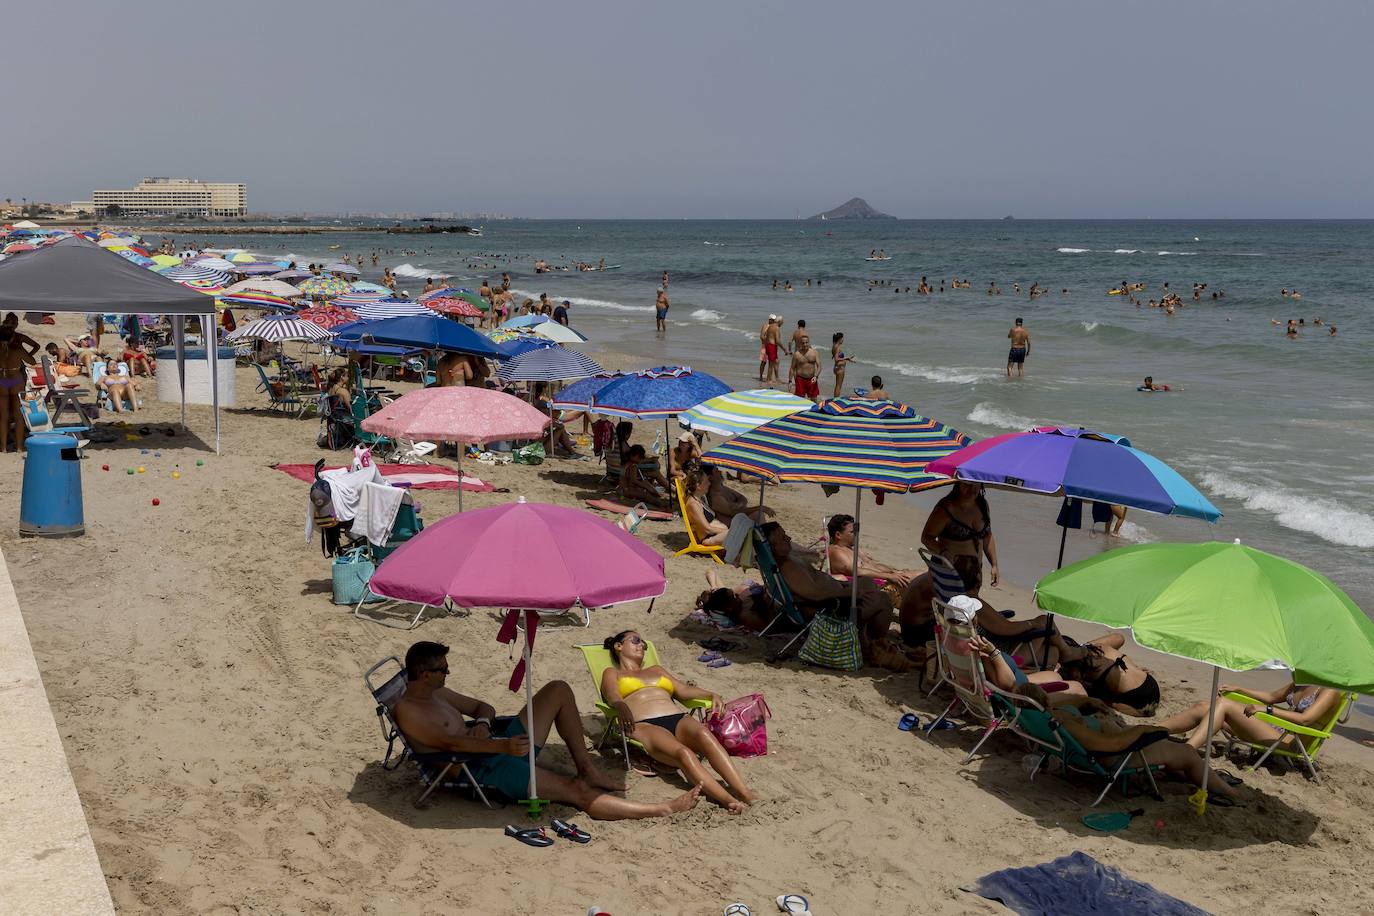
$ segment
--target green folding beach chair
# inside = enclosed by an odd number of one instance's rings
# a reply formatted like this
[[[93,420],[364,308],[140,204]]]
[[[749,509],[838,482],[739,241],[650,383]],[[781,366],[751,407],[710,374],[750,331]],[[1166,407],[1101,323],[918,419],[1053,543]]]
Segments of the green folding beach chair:
[[[379,463],[384,462],[387,455],[391,454],[396,448],[395,443],[388,437],[367,431],[363,428],[362,423],[370,415],[367,396],[359,394],[354,396],[350,405],[352,416],[354,420],[354,435],[361,444],[373,450],[375,460]]]
[[[780,622],[787,621],[798,627],[798,632],[777,652],[767,657],[768,662],[780,661],[786,658],[789,649],[808,634],[816,615],[809,620],[797,604],[766,539],[756,525],[751,534],[754,545],[754,559],[767,592],[779,609],[778,613],[759,634],[766,635]],[[834,601],[817,610],[816,614],[826,611],[838,611],[845,603]]]
[[[619,727],[619,717],[615,709],[604,701],[601,692],[602,675],[613,663],[609,650],[600,644],[580,644],[576,646],[582,653],[593,682],[597,698],[595,705],[607,721],[596,747],[598,751],[612,734],[619,735],[626,769],[630,769],[629,745],[643,750],[643,745],[632,738],[628,738]],[[660,665],[655,647],[650,641],[645,640],[644,669]],[[710,710],[712,703],[710,699],[680,700],[690,712]]]
[[[1027,707],[1022,709],[1017,721],[1018,732],[1041,751],[1030,776],[1032,782],[1042,766],[1051,758],[1060,762],[1063,772],[1075,771],[1102,779],[1105,785],[1089,807],[1095,807],[1104,799],[1113,786],[1120,784],[1124,798],[1130,796],[1130,780],[1143,774],[1148,781],[1152,798],[1163,800],[1153,774],[1163,766],[1147,764],[1142,753],[1144,748],[1168,737],[1163,731],[1144,734],[1128,747],[1117,753],[1099,755],[1087,750],[1046,711]],[[1099,761],[1099,757],[1120,757],[1111,771]]]
[[[1321,783],[1315,768],[1315,759],[1325,742],[1331,735],[1336,724],[1343,722],[1347,719],[1357,697],[1354,692],[1346,692],[1329,718],[1318,728],[1299,725],[1261,711],[1254,712],[1253,719],[1270,725],[1281,732],[1280,738],[1269,744],[1252,742],[1230,735],[1226,750],[1228,754],[1234,744],[1240,744],[1264,752],[1249,769],[1252,773],[1271,756],[1300,761],[1314,781]],[[1235,701],[1263,707],[1265,703],[1238,692],[1229,692],[1224,696]],[[1293,740],[1288,747],[1280,747],[1290,736]]]

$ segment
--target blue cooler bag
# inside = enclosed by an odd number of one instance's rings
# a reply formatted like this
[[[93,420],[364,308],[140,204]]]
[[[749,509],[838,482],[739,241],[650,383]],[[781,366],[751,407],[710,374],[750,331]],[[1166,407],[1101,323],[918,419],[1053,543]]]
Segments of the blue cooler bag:
[[[345,554],[341,554],[334,559],[332,571],[333,585],[333,600],[336,605],[355,605],[366,596],[366,603],[374,603],[386,600],[371,593],[368,584],[377,567],[367,555],[364,547]]]

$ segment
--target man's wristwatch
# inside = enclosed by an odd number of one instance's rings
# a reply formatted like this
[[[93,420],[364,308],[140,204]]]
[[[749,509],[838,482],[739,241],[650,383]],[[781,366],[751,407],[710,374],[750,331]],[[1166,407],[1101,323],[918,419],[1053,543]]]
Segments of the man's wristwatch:
[[[491,725],[491,719],[486,717],[479,717],[474,720],[474,728],[478,725],[485,725],[490,731]]]
[[[1272,704],[1266,704],[1265,710],[1267,714],[1272,716],[1274,713],[1274,708]]]

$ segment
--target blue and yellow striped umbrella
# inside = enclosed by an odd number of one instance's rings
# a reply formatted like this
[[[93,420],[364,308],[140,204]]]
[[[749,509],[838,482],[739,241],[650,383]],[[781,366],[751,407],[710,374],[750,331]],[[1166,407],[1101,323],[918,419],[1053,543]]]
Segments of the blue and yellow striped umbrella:
[[[777,419],[708,450],[702,460],[779,482],[802,482],[900,492],[921,490],[951,483],[949,478],[928,473],[926,465],[971,443],[967,436],[938,421],[917,415],[911,407],[897,402],[842,398],[829,400],[811,409]]]
[[[706,432],[726,436],[735,436],[754,429],[777,418],[812,409],[815,405],[807,399],[774,389],[756,389],[726,393],[702,402],[679,416],[680,425],[695,432]]]

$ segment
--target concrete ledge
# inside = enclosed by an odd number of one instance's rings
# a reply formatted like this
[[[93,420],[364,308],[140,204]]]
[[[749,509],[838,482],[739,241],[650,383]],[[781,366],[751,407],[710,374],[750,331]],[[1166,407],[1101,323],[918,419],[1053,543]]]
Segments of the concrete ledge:
[[[0,706],[3,710],[4,731],[0,736],[0,864],[0,912],[34,914],[114,914],[114,909],[33,653],[8,569],[0,553]]]

